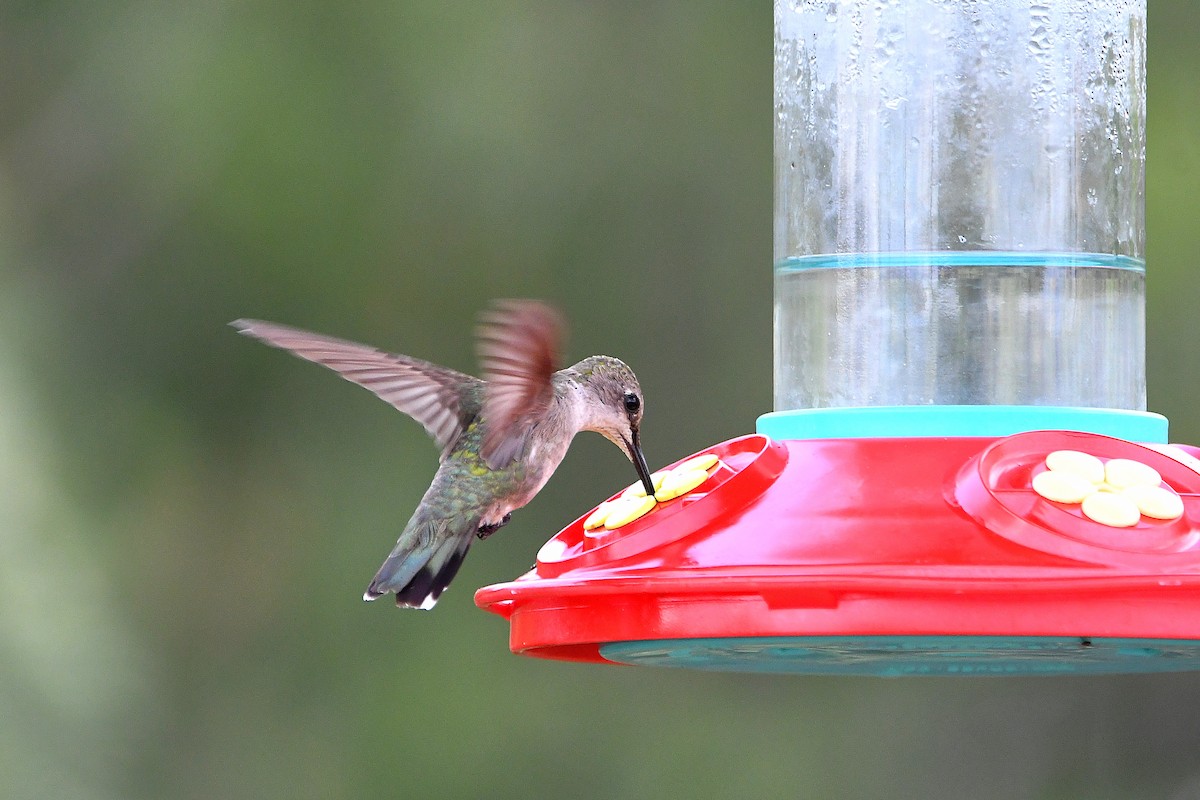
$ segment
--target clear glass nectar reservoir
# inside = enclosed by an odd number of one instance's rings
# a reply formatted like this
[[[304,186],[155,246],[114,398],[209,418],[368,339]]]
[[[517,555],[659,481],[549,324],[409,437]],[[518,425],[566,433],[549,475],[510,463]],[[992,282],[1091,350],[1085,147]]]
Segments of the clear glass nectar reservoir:
[[[873,405],[1003,404],[1145,409],[1144,314],[1145,0],[845,0],[825,2],[775,1],[775,102],[776,410]]]

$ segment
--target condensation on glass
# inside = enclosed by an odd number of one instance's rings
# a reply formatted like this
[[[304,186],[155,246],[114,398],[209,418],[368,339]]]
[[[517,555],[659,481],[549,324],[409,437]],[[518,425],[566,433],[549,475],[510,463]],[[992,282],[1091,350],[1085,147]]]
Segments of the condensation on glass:
[[[1018,404],[1145,409],[1144,316],[1145,0],[849,0],[826,2],[775,1],[775,409],[940,404]]]

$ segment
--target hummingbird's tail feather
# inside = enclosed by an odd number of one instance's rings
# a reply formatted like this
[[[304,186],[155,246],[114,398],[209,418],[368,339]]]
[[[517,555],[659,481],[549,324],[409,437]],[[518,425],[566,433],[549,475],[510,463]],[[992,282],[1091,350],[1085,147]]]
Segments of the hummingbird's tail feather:
[[[397,606],[424,609],[432,609],[442,593],[456,575],[468,551],[474,537],[469,530],[464,534],[442,530],[444,521],[430,520],[404,532],[395,548],[380,568],[364,594],[364,600],[370,601],[391,592],[395,593]]]
[[[450,552],[444,563],[437,564],[437,556],[419,570],[416,576],[404,587],[396,592],[396,606],[401,607],[418,608],[427,610],[433,607],[442,593],[456,575],[466,555],[473,537],[463,537],[460,546],[444,549],[438,553]]]

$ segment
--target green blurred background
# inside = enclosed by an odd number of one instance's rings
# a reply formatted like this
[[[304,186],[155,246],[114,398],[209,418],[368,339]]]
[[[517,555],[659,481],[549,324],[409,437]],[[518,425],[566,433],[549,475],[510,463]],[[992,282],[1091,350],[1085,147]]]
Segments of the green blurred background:
[[[330,374],[238,337],[224,324],[240,315],[275,319],[473,370],[473,316],[493,296],[538,296],[560,304],[573,322],[570,355],[620,354],[639,372],[649,402],[644,442],[652,467],[751,429],[771,404],[772,18],[769,3],[115,2],[3,2],[0,13],[0,796],[24,798],[659,797],[1200,797],[1200,676],[1045,679],[817,679],[702,674],[542,662],[509,655],[504,622],[473,607],[473,588],[523,573],[543,540],[633,474],[616,450],[596,436],[582,436],[547,489],[498,536],[475,548],[450,593],[428,615],[361,603],[360,593],[428,483],[437,455],[419,426]],[[1170,416],[1174,440],[1200,444],[1195,339],[1197,220],[1200,5],[1184,0],[1150,2],[1148,372],[1151,409]]]

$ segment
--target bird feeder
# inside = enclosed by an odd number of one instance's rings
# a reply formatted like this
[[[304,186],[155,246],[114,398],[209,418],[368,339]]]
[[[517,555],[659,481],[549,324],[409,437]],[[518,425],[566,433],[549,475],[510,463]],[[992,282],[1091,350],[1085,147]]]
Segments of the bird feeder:
[[[508,619],[513,652],[555,659],[720,670],[871,675],[1149,672],[1200,668],[1200,448],[1167,444],[1167,420],[1145,410],[1144,307],[1145,0],[958,3],[944,0],[785,2],[775,1],[775,411],[759,418],[756,432],[704,449],[720,462],[698,489],[621,528],[585,530],[582,516],[544,544],[530,573],[476,592],[477,604]]]

